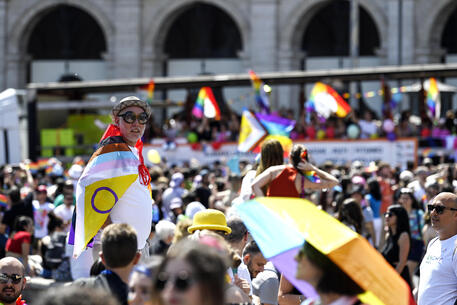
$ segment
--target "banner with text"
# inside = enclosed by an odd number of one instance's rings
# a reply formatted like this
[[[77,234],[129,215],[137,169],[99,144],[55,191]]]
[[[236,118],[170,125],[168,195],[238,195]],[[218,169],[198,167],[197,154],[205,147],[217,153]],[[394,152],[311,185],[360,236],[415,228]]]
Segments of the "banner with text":
[[[350,163],[356,160],[362,161],[366,166],[372,161],[381,160],[395,166],[406,167],[408,161],[413,162],[417,162],[417,140],[408,138],[391,141],[381,139],[377,140],[370,140],[348,141],[339,140],[305,141],[302,140],[294,141],[294,144],[300,143],[307,146],[312,163],[319,165],[327,161],[331,161],[335,164],[341,165]],[[181,165],[185,163],[189,163],[192,159],[201,164],[210,164],[218,161],[225,163],[234,158],[250,162],[254,162],[256,155],[250,152],[246,153],[237,152],[237,143],[226,143],[219,146],[215,149],[212,145],[203,145],[198,149],[188,144],[181,144],[173,149],[167,149],[168,146],[158,144],[146,145],[143,150],[144,157],[147,165],[151,166],[152,164],[150,156],[159,154],[163,161],[165,159],[168,165],[174,164]]]

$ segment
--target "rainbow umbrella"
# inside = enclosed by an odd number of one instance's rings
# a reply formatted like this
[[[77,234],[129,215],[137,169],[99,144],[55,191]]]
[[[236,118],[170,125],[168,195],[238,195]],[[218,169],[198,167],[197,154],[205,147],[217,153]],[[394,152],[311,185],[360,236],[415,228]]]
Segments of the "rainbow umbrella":
[[[401,305],[416,304],[412,298],[409,286],[381,255],[365,239],[325,212],[319,209],[309,201],[295,198],[271,197],[261,197],[237,205],[236,209],[266,258],[271,261],[288,280],[307,297],[313,297],[317,294],[309,284],[295,278],[297,264],[294,259],[305,240],[326,255],[366,291],[360,298],[365,303],[370,304]]]

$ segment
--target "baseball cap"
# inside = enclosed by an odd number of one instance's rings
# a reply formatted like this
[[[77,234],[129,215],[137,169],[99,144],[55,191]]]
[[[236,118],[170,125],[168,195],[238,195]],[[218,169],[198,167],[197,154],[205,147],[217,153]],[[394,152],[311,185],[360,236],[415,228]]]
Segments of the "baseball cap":
[[[116,105],[114,107],[112,111],[113,116],[117,116],[121,111],[128,107],[135,106],[142,108],[147,114],[149,116],[150,116],[152,111],[148,104],[137,97],[133,96],[129,96],[120,100],[120,102]]]
[[[170,183],[170,187],[175,188],[175,187],[179,187],[182,183],[184,179],[184,178],[183,174],[178,172],[172,175]]]

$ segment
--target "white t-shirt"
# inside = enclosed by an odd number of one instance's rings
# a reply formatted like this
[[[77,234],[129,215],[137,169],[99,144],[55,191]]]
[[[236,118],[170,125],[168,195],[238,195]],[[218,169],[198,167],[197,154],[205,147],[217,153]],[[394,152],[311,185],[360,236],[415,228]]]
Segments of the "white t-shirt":
[[[60,205],[54,209],[54,214],[58,217],[62,219],[63,221],[68,223],[66,227],[65,228],[65,232],[67,232],[68,234],[71,224],[71,220],[73,216],[73,212],[75,207],[72,205],[71,204],[68,208],[65,204],[61,204],[63,205]]]
[[[254,170],[249,170],[243,178],[239,196],[242,200],[243,202],[249,200],[252,194],[253,194],[252,187],[252,182],[255,180],[256,176],[256,171]]]
[[[420,266],[420,277],[418,295],[418,305],[453,305],[457,298],[457,253],[455,253],[457,239],[457,235],[445,240],[440,240],[436,238],[430,241],[425,255]]]
[[[249,295],[252,295],[252,286],[250,274],[248,269],[246,265],[243,262],[238,266],[237,271],[237,275],[240,279],[244,279],[248,282],[250,287],[250,291]],[[234,282],[234,277],[233,270],[230,268],[229,267],[228,273],[232,281],[233,284]]]
[[[32,202],[34,210],[34,214],[35,232],[34,234],[36,238],[41,238],[45,237],[48,233],[48,231],[47,226],[49,221],[48,214],[50,212],[53,210],[54,206],[52,203],[46,202],[44,204],[40,204],[38,200],[33,200]]]
[[[142,249],[146,246],[146,241],[150,234],[152,221],[152,204],[153,206],[152,198],[147,186],[140,183],[140,177],[138,177],[136,181],[130,186],[114,206],[110,213],[110,216],[112,223],[126,223],[132,226],[137,231],[138,245],[138,249]],[[137,150],[133,147],[129,146],[133,153],[138,157]]]

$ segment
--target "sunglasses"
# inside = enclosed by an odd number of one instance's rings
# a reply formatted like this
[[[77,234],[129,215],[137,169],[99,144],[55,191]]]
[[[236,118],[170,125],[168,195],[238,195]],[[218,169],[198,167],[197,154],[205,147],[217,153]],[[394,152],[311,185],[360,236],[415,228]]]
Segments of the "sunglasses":
[[[172,277],[167,273],[163,272],[159,274],[156,280],[155,287],[157,291],[162,291],[166,286],[169,281],[172,280],[173,285],[176,290],[182,292],[187,291],[192,285],[195,281],[190,275],[190,274],[184,271],[180,271],[176,276]]]
[[[19,284],[23,278],[23,276],[16,274],[9,275],[4,273],[3,273],[1,274],[0,275],[0,284],[4,284],[8,283],[9,279],[11,279],[12,283],[15,284]]]
[[[143,125],[147,123],[149,117],[148,116],[146,112],[143,112],[137,115],[133,112],[132,111],[128,111],[126,112],[118,115],[118,117],[122,117],[125,122],[129,124],[133,124],[137,119],[139,124],[143,124]]]
[[[390,217],[394,215],[394,214],[390,212],[387,212],[385,213],[384,214],[385,217]]]
[[[440,205],[427,204],[428,211],[431,213],[434,209],[438,215],[439,213],[440,215],[444,213],[445,209],[448,209],[453,211],[457,211],[457,209],[456,208],[452,208]]]

